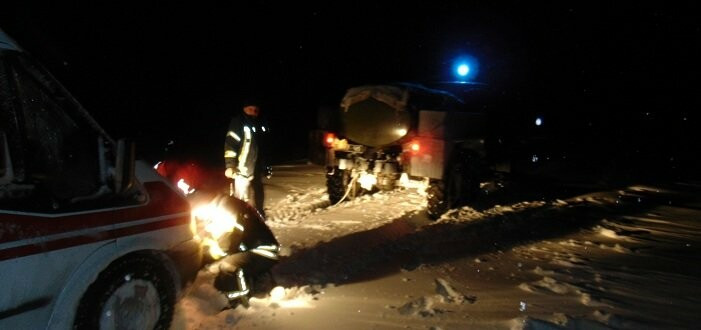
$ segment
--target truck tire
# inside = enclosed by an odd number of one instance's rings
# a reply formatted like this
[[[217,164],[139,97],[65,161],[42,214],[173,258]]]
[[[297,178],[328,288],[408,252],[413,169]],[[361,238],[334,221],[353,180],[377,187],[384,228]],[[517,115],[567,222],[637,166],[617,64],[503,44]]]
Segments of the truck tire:
[[[74,329],[169,329],[173,316],[176,292],[174,280],[171,274],[164,266],[162,260],[148,254],[137,254],[116,260],[89,286],[78,307],[74,324]]]
[[[456,172],[459,177],[455,180],[461,183],[457,192],[457,203],[460,204],[468,203],[474,201],[480,193],[480,180],[483,174],[483,169],[482,160],[476,155],[472,153],[463,153]]]
[[[332,173],[326,175],[327,191],[329,196],[329,200],[332,205],[337,203],[341,201],[345,194],[351,179],[349,171],[342,170],[335,168]]]
[[[444,213],[450,209],[475,199],[479,192],[480,165],[479,158],[470,154],[461,153],[457,160],[450,163],[451,164],[444,180],[431,180],[427,192],[427,211],[430,218],[437,219]]]
[[[431,180],[427,189],[427,213],[431,219],[437,219],[450,208],[448,199],[446,196],[446,191],[444,182],[441,180]]]

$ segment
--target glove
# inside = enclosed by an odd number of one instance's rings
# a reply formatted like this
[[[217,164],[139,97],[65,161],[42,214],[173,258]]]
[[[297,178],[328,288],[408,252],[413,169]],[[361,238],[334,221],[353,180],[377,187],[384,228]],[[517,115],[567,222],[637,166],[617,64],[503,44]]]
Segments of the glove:
[[[228,178],[234,179],[234,178],[236,174],[236,170],[233,168],[226,168],[225,172],[225,176]]]
[[[248,202],[248,197],[249,191],[248,191],[250,184],[252,178],[244,176],[238,173],[234,174],[233,191],[233,196],[244,201]]]

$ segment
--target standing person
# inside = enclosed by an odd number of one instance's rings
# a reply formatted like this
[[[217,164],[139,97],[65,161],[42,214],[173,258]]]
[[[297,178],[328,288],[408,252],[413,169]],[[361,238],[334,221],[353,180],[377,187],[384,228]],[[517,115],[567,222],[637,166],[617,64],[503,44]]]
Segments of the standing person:
[[[269,131],[269,127],[264,123],[260,116],[261,110],[260,101],[251,98],[245,100],[242,105],[242,112],[231,119],[225,139],[224,158],[226,167],[225,176],[234,180],[231,191],[232,195],[249,203],[254,207],[264,216],[264,192],[262,182],[262,176],[269,177],[271,173],[266,163],[265,146],[265,137]]]

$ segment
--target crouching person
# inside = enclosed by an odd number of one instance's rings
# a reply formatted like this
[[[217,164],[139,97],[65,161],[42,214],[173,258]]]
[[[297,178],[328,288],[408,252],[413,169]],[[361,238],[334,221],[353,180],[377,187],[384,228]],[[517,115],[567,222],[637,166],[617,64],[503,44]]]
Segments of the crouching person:
[[[253,282],[259,280],[266,275],[270,275],[270,269],[278,262],[279,252],[279,245],[273,234],[258,211],[247,203],[235,198],[229,198],[229,203],[234,204],[232,208],[238,210],[237,229],[224,235],[219,240],[219,244],[227,251],[227,256],[219,260],[219,272],[216,277],[214,283],[215,288],[222,292],[228,298],[231,307],[235,306],[238,301],[247,307],[249,295],[253,294]]]

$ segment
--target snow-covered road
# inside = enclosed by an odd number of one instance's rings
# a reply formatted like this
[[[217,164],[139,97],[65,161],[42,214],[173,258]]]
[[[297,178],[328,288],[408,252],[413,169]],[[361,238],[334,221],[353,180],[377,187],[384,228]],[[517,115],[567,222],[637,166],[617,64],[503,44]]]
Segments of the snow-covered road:
[[[212,286],[212,274],[204,269],[178,306],[172,329],[395,329],[399,328],[438,329],[493,328],[500,329],[617,328],[629,329],[696,328],[701,320],[701,271],[699,267],[701,244],[701,187],[690,185],[674,185],[672,190],[646,186],[631,186],[609,191],[575,188],[549,188],[532,183],[514,185],[491,184],[484,187],[486,192],[473,206],[452,210],[437,221],[429,221],[425,213],[425,199],[419,190],[409,189],[373,194],[331,207],[325,194],[324,168],[314,165],[277,166],[273,178],[265,183],[268,223],[283,247],[283,258],[272,272],[279,287],[274,293],[251,299],[251,306],[221,311],[226,302]]]

